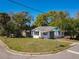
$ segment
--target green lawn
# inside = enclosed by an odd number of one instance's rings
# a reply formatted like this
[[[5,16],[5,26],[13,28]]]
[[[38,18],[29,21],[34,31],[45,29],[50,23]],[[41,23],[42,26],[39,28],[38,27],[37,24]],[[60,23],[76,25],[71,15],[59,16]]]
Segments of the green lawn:
[[[17,51],[24,52],[36,53],[37,51],[37,53],[40,52],[44,52],[55,53],[63,50],[68,48],[70,43],[68,42],[61,42],[54,40],[46,40],[40,39],[26,38],[6,38],[2,37],[2,39],[0,36],[0,38],[4,43],[8,45],[8,47],[12,49]]]

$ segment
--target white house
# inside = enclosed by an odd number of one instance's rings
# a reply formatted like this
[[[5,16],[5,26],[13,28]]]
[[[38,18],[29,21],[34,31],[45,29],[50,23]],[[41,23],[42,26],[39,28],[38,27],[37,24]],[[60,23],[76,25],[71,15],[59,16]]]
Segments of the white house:
[[[32,34],[33,38],[46,38],[46,39],[59,38],[63,36],[63,35],[60,29],[56,27],[46,26],[40,26],[42,27],[38,27],[32,30]]]

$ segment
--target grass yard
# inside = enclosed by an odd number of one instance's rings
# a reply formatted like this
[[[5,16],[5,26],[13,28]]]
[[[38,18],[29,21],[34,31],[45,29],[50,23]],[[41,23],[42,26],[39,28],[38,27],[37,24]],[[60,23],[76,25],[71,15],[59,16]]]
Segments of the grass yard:
[[[54,40],[48,40],[40,39],[26,38],[6,38],[2,37],[2,39],[0,36],[0,38],[4,43],[8,45],[8,47],[14,50],[22,52],[36,53],[40,53],[38,52],[42,53],[47,52],[51,53],[55,53],[63,50],[68,48],[70,43],[68,42],[61,42]]]

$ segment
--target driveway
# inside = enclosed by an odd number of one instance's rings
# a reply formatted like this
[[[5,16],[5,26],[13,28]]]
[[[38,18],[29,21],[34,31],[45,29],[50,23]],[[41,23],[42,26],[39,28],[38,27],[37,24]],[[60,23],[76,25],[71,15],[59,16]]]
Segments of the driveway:
[[[12,54],[14,53],[10,53],[5,49],[5,45],[4,47],[0,42],[0,59],[79,59],[79,44],[77,44],[73,47],[70,48],[66,50],[55,54],[41,55],[24,55],[14,54],[16,53]]]

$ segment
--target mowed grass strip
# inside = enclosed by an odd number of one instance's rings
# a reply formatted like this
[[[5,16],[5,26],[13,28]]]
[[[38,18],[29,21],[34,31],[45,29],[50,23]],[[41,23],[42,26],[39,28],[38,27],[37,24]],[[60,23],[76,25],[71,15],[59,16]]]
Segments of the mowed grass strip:
[[[8,47],[14,50],[22,52],[36,53],[43,52],[48,52],[55,53],[65,49],[68,48],[70,43],[68,42],[61,42],[54,40],[48,40],[40,39],[26,38],[2,38],[2,40],[6,45],[7,43]]]

